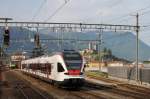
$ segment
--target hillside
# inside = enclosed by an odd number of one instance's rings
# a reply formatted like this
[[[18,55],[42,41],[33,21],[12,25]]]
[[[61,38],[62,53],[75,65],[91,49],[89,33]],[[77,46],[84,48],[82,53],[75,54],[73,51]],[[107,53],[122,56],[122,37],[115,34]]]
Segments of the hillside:
[[[104,32],[102,35],[103,44],[101,45],[101,49],[103,49],[105,47],[111,49],[113,54],[118,57],[123,58],[130,60],[135,60],[136,54],[136,36],[132,33],[129,32],[123,33]],[[34,42],[30,42],[32,41],[30,40],[34,38],[34,33],[36,32],[23,28],[15,27],[11,27],[10,29],[11,39],[27,39],[27,41],[25,42],[12,42],[11,40],[11,43],[8,49],[6,49],[10,52],[12,52],[15,50],[28,50],[31,52],[34,46]],[[51,31],[47,29],[43,29],[39,31],[40,37],[40,39],[54,39],[58,38],[59,35],[60,39],[62,37],[66,39],[74,39],[79,40],[77,39],[84,40],[93,40],[98,39],[98,33],[94,32],[89,32],[83,33],[79,32],[73,33],[63,33],[63,37],[61,34],[62,33],[58,33],[48,32]],[[62,49],[73,49],[77,47],[80,49],[88,48],[88,42],[76,42],[73,40],[71,41],[64,41],[62,44],[63,44]],[[139,47],[140,51],[139,52],[139,56],[140,60],[146,60],[150,59],[150,55],[149,50],[150,52],[150,47],[140,40],[139,43]],[[56,40],[58,41],[49,41],[42,42],[42,46],[45,48],[49,48],[46,50],[49,51],[47,52],[60,50],[59,42],[61,43],[61,41]],[[2,37],[3,31],[2,33],[3,28],[1,26],[0,31],[0,38],[2,41]]]
[[[106,47],[112,50],[112,52],[115,56],[126,59],[134,61],[136,58],[136,37],[133,33],[129,32],[122,33],[112,32],[103,32],[102,35],[102,40],[103,44],[101,46],[101,50],[105,47]],[[76,33],[64,33],[63,38],[75,39],[79,40],[77,39],[84,40],[94,40],[98,39],[98,33],[94,32],[88,32],[84,33],[78,32]],[[144,41],[139,40],[139,59],[142,60],[146,60],[150,59],[150,55],[149,50],[150,52],[150,46],[149,46],[143,42]],[[88,48],[88,43],[83,42],[81,43],[82,42],[77,42],[78,44],[79,49]],[[50,33],[47,35],[55,36],[56,38],[56,33]],[[48,33],[48,30],[42,30],[41,33]]]

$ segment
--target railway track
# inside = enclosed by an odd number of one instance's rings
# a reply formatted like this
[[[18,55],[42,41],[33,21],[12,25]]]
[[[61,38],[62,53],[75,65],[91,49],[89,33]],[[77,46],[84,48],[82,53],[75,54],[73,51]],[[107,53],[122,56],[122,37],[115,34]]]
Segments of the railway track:
[[[133,91],[128,89],[128,90],[125,88],[120,88],[119,86],[119,89],[117,85],[117,87],[113,86],[107,86],[106,84],[106,86],[94,83],[88,82],[86,82],[85,86],[79,90],[75,91],[69,90],[69,91],[64,89],[56,88],[55,86],[51,86],[52,89],[50,89],[56,91],[56,93],[65,94],[63,95],[68,94],[68,97],[72,97],[73,98],[74,96],[74,99],[119,99],[123,97],[125,98],[132,99],[147,99],[143,96],[145,96],[145,94],[139,92]],[[118,82],[116,83],[121,85],[121,82]],[[114,83],[112,79],[111,82],[113,82]],[[107,80],[109,81],[108,78]]]
[[[40,87],[41,85],[43,89],[44,87],[45,92],[47,90],[49,90],[51,95],[52,95],[56,98],[61,99],[105,99],[109,98],[107,96],[103,94],[98,94],[89,92],[92,91],[87,89],[88,88],[74,89],[70,89],[58,88],[55,86],[53,86],[48,83],[47,83],[35,78],[33,78],[29,76],[23,75],[27,77],[27,79],[31,79],[35,81],[33,82],[39,82],[38,84]],[[110,98],[108,99],[112,99],[114,98]]]
[[[115,94],[109,93],[103,90],[102,88],[102,90],[98,89],[100,90],[95,90],[95,88],[90,88],[92,87],[88,88],[84,87],[83,89],[88,91],[84,91],[84,93],[91,95],[97,96],[99,99],[120,99],[120,97],[123,97]]]
[[[122,84],[119,83],[118,86],[113,86],[101,85],[96,83],[88,82],[88,80],[82,88],[73,90],[71,89],[58,88],[55,86],[49,84],[49,83],[42,81],[39,79],[34,78],[27,75],[25,75],[18,71],[13,71],[9,73],[6,75],[13,77],[11,76],[15,77],[15,80],[12,81],[12,82],[17,93],[20,95],[18,99],[34,99],[34,98],[32,97],[39,97],[35,99],[122,99],[149,99],[150,95],[149,96],[149,91],[146,91],[146,93],[144,93],[146,89],[142,88],[143,87],[136,88],[136,86],[132,86],[130,89],[130,85]],[[23,82],[19,81],[16,78],[20,78],[21,76],[23,80],[24,78]],[[38,87],[38,88],[37,92],[34,86]],[[43,90],[44,92],[39,91],[39,90]],[[45,91],[48,95],[44,94]],[[46,97],[49,95],[50,97]],[[30,85],[32,86],[27,86]],[[22,97],[24,98],[19,98]]]
[[[16,75],[12,73],[7,72],[5,75],[7,76],[7,78],[5,82],[5,85],[10,86],[11,89],[12,87],[13,95],[15,96],[12,96],[16,98],[14,99],[52,99],[51,97],[46,94],[46,93],[42,91],[32,87],[29,83],[26,82],[22,79]]]
[[[105,82],[117,84],[117,85],[120,84],[125,84],[123,82],[119,81],[106,78],[102,77],[98,77],[90,75],[87,76],[90,78],[100,80]]]
[[[14,82],[15,88],[18,90],[19,93],[21,93],[22,95],[25,99],[32,99],[32,98],[35,99],[36,98],[36,99],[48,99],[45,95],[42,94],[41,92],[32,88],[30,86],[28,86],[22,82],[20,82],[20,81],[18,82],[18,81]],[[33,97],[31,98],[31,97]],[[34,98],[34,97],[36,97]],[[34,95],[34,96],[33,96]]]
[[[116,89],[114,86],[112,89],[107,90],[108,93],[112,93],[117,94],[128,97],[132,97],[136,99],[150,99],[150,89],[148,88],[143,87],[129,84],[123,82],[110,79],[101,77],[99,78],[98,78],[94,76],[95,77],[90,76],[90,78],[92,78],[103,81],[108,83],[112,83],[117,85]]]
[[[126,84],[124,84],[120,86],[123,87],[136,91],[143,93],[145,93],[149,95],[150,95],[150,89],[148,88],[146,88],[138,86]]]
[[[79,92],[71,92],[71,94],[77,96],[81,99],[107,99],[103,97],[105,96],[102,96],[88,92],[88,90],[84,91],[83,90]]]

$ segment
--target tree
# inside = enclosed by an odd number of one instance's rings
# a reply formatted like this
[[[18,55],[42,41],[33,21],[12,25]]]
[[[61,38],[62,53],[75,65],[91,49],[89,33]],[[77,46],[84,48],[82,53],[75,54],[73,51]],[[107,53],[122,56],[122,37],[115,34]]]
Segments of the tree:
[[[103,52],[105,55],[107,53],[107,49],[108,48],[104,47]]]
[[[108,49],[107,54],[108,52],[108,56],[112,56],[112,52],[111,49]]]
[[[99,53],[95,50],[94,49],[92,54],[97,54]]]

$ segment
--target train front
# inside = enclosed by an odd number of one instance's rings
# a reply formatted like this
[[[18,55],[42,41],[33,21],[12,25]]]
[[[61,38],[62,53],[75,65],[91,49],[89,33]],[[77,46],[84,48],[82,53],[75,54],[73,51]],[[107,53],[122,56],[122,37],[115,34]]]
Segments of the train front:
[[[63,52],[63,57],[66,69],[67,69],[67,72],[64,73],[64,80],[63,85],[70,87],[79,87],[83,86],[84,82],[84,67],[83,58],[80,54],[80,53],[73,51],[69,51],[67,52]]]

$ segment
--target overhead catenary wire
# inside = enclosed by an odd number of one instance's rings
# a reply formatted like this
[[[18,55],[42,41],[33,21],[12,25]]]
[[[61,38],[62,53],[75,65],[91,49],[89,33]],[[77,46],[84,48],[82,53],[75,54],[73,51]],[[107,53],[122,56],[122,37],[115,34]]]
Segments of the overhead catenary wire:
[[[111,8],[115,7],[124,1],[122,0],[118,0],[112,4],[109,5],[109,8]]]
[[[138,14],[141,16],[143,16],[150,13],[150,10],[145,10],[147,11],[144,11]],[[144,28],[143,30],[145,31],[144,29],[146,28],[149,28],[150,27],[150,23],[148,23],[145,25],[140,26],[140,27]],[[150,7],[149,6],[149,8],[150,8]]]
[[[115,2],[110,4],[109,2],[111,1],[107,2],[108,6],[107,4],[105,7],[109,7],[109,9],[111,9],[118,6],[118,5],[124,1],[125,0],[119,0],[115,1]],[[95,14],[93,17],[93,15],[87,18],[84,18],[84,21],[88,21],[94,18],[95,16]],[[95,12],[97,13],[96,17],[97,15],[101,15],[102,18],[103,12],[97,12],[99,13]],[[104,23],[102,21],[101,19],[101,23]]]
[[[125,20],[130,19],[128,18],[134,14],[132,13],[136,14],[134,13],[141,12],[150,8],[150,5],[147,6],[143,8],[139,9],[136,10],[123,15],[116,18],[110,19],[109,22],[111,21],[112,22],[120,20],[124,19],[122,20],[127,19]],[[149,13],[150,11],[149,12],[145,12],[145,13]],[[140,13],[140,15],[141,15],[141,14]]]
[[[150,13],[150,10],[143,12],[139,15],[144,15]]]
[[[141,27],[140,31],[143,32],[145,32],[146,30],[146,32],[149,31],[150,31],[150,25],[148,26]]]
[[[39,7],[33,16],[31,20],[31,21],[35,21],[34,20],[38,15],[41,10],[47,1],[48,0],[43,0],[41,3],[40,7]]]
[[[53,18],[65,5],[72,0],[64,0],[65,2],[54,11],[44,22],[46,22]]]

